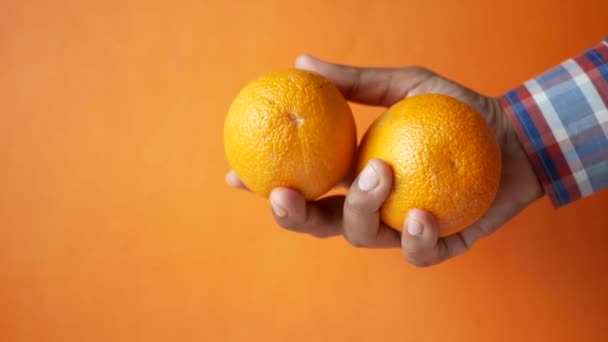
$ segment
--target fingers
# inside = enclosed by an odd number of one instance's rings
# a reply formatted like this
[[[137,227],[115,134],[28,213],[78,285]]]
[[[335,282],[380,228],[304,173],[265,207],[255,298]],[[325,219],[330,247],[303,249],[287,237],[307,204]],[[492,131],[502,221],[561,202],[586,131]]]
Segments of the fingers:
[[[341,224],[342,220],[342,208],[344,201],[344,196],[339,196],[327,197],[315,202],[307,202],[302,195],[295,191],[287,188],[277,188],[272,191],[270,195],[270,201],[275,221],[282,227],[289,230],[297,232],[306,233],[319,237],[328,237],[342,234]]]
[[[242,182],[234,170],[231,170],[226,174],[225,179],[227,184],[235,188],[237,188],[249,191],[249,190]]]
[[[402,246],[404,257],[412,264],[421,267],[437,264],[468,251],[478,239],[489,234],[489,232],[482,228],[481,221],[455,234],[443,238],[439,238],[439,226],[436,219],[429,213],[419,209],[413,209],[408,214],[402,236]]]
[[[496,203],[474,224],[466,228],[459,233],[463,243],[469,250],[477,240],[492,234],[524,207],[511,209],[507,208],[501,203]],[[512,209],[514,213],[510,212]]]
[[[456,234],[443,238],[439,238],[439,225],[436,219],[428,212],[418,209],[413,209],[408,214],[402,236],[402,248],[404,256],[411,264],[421,267],[433,265],[460,254],[461,254],[471,247],[464,242],[460,234]]]
[[[308,55],[302,55],[296,59],[296,68],[317,72],[328,78],[338,87],[348,100],[369,105],[390,106],[406,97],[410,90],[415,89],[418,85],[434,76],[434,73],[422,68],[417,67],[395,68],[363,68],[329,63]]]
[[[306,233],[319,237],[328,237],[342,234],[342,211],[344,200],[344,196],[336,196],[324,198],[315,202],[306,202],[302,196],[296,191],[286,188],[277,188],[272,191],[270,195],[270,200],[275,220],[281,227],[297,232]],[[249,191],[236,174],[233,169],[226,174],[226,182],[232,187]]]
[[[400,237],[398,232],[384,225],[380,221],[379,209],[391,190],[393,176],[390,166],[378,159],[372,159],[368,163],[357,179],[352,184],[347,195],[344,203],[343,226],[345,238],[353,245],[359,247],[398,247],[400,244]]]
[[[408,214],[402,235],[402,248],[404,256],[411,264],[422,267],[436,263],[446,258],[446,248],[444,244],[438,243],[439,229],[436,219],[430,214],[424,211],[417,209],[412,209]]]

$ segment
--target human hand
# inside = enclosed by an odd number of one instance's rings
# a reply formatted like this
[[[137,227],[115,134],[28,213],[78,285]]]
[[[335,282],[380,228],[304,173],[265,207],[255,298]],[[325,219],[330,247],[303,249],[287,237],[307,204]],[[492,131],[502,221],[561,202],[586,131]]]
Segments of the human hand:
[[[379,209],[390,192],[393,178],[391,168],[383,161],[376,159],[372,160],[350,186],[347,196],[332,196],[308,202],[296,191],[286,188],[276,188],[269,195],[275,221],[283,228],[320,237],[343,235],[355,247],[401,247],[405,258],[411,263],[418,266],[427,266],[441,262],[469,250],[475,241],[492,233],[535,200],[541,197],[544,192],[520,143],[512,125],[498,100],[475,92],[423,68],[415,67],[393,68],[362,68],[332,64],[306,55],[298,58],[296,62],[297,68],[318,72],[333,82],[349,101],[375,106],[389,107],[402,99],[415,95],[434,93],[449,95],[472,106],[482,115],[493,129],[502,151],[502,174],[498,193],[492,205],[478,221],[458,233],[439,239],[439,226],[436,219],[429,213],[419,209],[413,209],[409,211],[402,234],[380,222]],[[226,177],[228,184],[238,188],[246,189],[233,170]]]

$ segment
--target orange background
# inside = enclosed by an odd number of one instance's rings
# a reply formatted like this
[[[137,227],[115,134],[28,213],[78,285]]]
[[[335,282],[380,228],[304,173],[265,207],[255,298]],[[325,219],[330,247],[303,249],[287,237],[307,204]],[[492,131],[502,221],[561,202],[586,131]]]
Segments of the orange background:
[[[240,1],[3,1],[0,8],[0,341],[384,341],[608,341],[607,192],[555,211],[544,198],[465,256],[436,267],[421,270],[408,265],[397,250],[354,250],[341,239],[317,240],[277,229],[265,200],[226,187],[223,178],[228,167],[222,152],[222,122],[231,99],[245,82],[268,70],[289,66],[299,53],[306,52],[345,63],[391,66],[417,64],[426,66],[487,94],[498,94],[598,42],[608,33],[607,1],[468,1]],[[361,132],[382,109],[353,106]]]

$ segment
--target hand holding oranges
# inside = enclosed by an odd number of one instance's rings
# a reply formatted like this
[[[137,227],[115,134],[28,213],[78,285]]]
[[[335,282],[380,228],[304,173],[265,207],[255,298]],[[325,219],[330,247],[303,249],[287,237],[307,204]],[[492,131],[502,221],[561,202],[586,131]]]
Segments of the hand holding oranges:
[[[509,121],[497,100],[479,94],[422,68],[381,69],[377,68],[358,68],[327,63],[304,55],[296,63],[298,68],[316,72],[328,79],[351,101],[372,105],[393,107],[370,128],[360,147],[357,170],[359,175],[352,184],[346,196],[334,196],[308,202],[301,193],[289,187],[277,187],[269,195],[277,223],[285,228],[318,236],[344,235],[354,246],[377,247],[402,247],[406,259],[415,265],[424,266],[437,263],[468,250],[476,240],[491,233],[541,195],[543,191]],[[390,122],[405,115],[412,119],[405,127],[420,127],[416,130],[381,128],[404,126]],[[434,133],[443,134],[458,145],[447,149],[440,139],[433,141]],[[229,184],[238,187],[246,187],[232,170],[227,177]],[[446,103],[449,107],[458,109],[441,117]],[[478,112],[486,120],[476,120],[470,112]],[[424,94],[444,94],[450,97],[437,95],[417,96]],[[403,235],[394,229],[403,227]],[[336,137],[344,136],[341,132],[334,133]],[[437,188],[430,193],[423,189]],[[447,236],[439,237],[455,231],[459,232]],[[495,140],[487,140],[492,134]],[[413,148],[416,153],[407,153]],[[467,183],[470,191],[465,191]]]

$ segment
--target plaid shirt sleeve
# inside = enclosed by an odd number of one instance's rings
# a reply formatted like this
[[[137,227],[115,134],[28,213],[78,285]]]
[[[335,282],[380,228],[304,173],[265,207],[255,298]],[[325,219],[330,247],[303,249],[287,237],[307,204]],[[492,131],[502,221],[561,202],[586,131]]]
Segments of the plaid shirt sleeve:
[[[572,59],[567,60],[558,66],[506,93],[500,99],[512,121],[538,177],[555,207],[559,207],[608,187],[608,38],[597,46]]]

